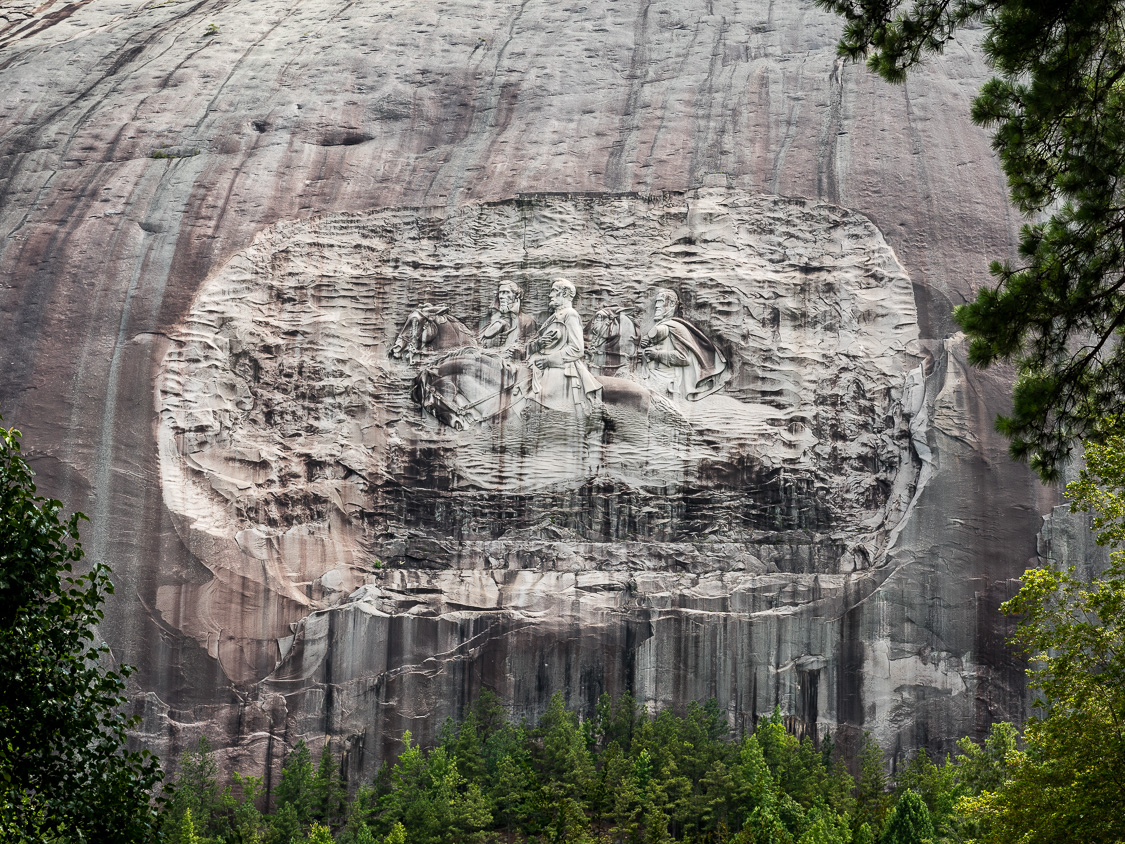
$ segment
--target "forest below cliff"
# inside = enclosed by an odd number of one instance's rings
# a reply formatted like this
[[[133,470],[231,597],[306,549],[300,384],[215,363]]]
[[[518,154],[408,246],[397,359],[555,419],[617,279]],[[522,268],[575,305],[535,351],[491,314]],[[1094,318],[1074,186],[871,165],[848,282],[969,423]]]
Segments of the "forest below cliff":
[[[682,717],[667,709],[652,715],[627,694],[615,701],[603,695],[592,718],[580,719],[556,692],[546,713],[535,723],[509,721],[499,699],[486,691],[459,722],[446,721],[433,748],[421,749],[406,732],[398,759],[383,766],[373,782],[360,785],[349,800],[337,757],[324,748],[318,762],[303,741],[287,755],[269,814],[261,812],[263,781],[238,775],[222,785],[206,738],[182,756],[162,822],[169,842],[176,844],[211,842],[320,842],[410,844],[451,842],[798,842],[802,844],[964,841],[980,835],[982,815],[971,799],[1003,782],[1007,757],[1016,750],[1016,730],[1006,722],[995,726],[983,746],[964,738],[956,755],[935,763],[921,750],[890,781],[885,773],[883,748],[865,735],[852,775],[829,734],[819,741],[789,733],[779,709],[760,721],[753,732],[731,738],[725,716],[713,701],[691,704]]]

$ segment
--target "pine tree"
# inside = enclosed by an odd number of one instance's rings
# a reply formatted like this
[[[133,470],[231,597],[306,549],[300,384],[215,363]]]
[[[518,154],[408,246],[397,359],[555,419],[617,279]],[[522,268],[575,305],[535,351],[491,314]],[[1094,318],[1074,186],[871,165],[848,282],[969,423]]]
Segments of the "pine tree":
[[[877,741],[869,733],[865,733],[860,759],[861,773],[857,790],[857,807],[854,821],[857,827],[866,824],[876,838],[881,835],[890,806],[890,797],[887,792],[888,784],[884,764],[883,752]]]
[[[259,841],[264,819],[256,804],[264,792],[263,778],[259,777],[244,776],[237,772],[232,772],[232,783],[227,786],[219,800],[219,810],[222,814],[225,827],[230,831],[230,840],[245,844],[254,844]]]
[[[1102,418],[1119,410],[1125,395],[1125,235],[1125,41],[1122,5],[1116,0],[1032,3],[1020,0],[817,0],[818,4],[843,16],[847,20],[839,51],[853,61],[868,57],[869,67],[895,82],[927,54],[940,53],[962,26],[983,24],[985,57],[996,75],[982,87],[971,112],[975,122],[989,127],[1017,209],[1032,221],[1021,229],[1018,263],[994,262],[990,269],[997,283],[980,291],[975,302],[957,307],[954,317],[971,340],[970,360],[981,367],[1008,360],[1018,367],[1011,414],[1000,418],[996,426],[1009,437],[1012,455],[1029,461],[1045,480],[1056,479],[1061,463],[1079,438],[1100,439],[1121,429],[1106,429]]]
[[[561,693],[556,692],[552,697],[536,731],[541,743],[538,762],[542,777],[549,783],[555,797],[560,800],[567,797],[583,800],[593,779],[593,764],[586,746],[585,738],[574,713],[568,711]]]
[[[286,756],[281,773],[281,779],[275,793],[278,809],[288,806],[292,807],[295,816],[301,825],[308,825],[312,820],[315,795],[313,766],[308,748],[302,738]]]
[[[339,823],[344,815],[347,790],[340,773],[338,764],[330,752],[326,742],[322,751],[316,774],[311,785],[311,813],[314,818],[330,827]]]
[[[930,815],[935,834],[941,833],[951,835],[955,832],[950,825],[954,818],[954,811],[957,800],[967,789],[958,780],[958,767],[947,757],[942,765],[934,765],[925,749],[920,749],[896,776],[896,792],[901,796],[907,790],[915,791],[925,803]]]
[[[912,790],[907,790],[903,794],[890,815],[882,840],[882,844],[923,844],[933,839],[934,832],[928,808],[920,796]]]
[[[748,827],[757,834],[766,834],[762,831],[781,826],[777,811],[780,796],[777,784],[769,768],[760,740],[759,731],[744,737],[739,748],[738,762],[732,769],[733,784],[730,809],[731,828],[738,830]],[[767,725],[770,730],[761,732],[768,739],[773,725]]]
[[[200,844],[200,841],[196,833],[192,815],[192,811],[189,807],[182,814],[171,830],[166,835],[166,844]]]
[[[218,767],[206,735],[201,734],[194,749],[184,751],[179,758],[176,777],[170,788],[170,796],[164,810],[164,829],[178,829],[184,813],[191,812],[193,828],[207,834],[213,817],[219,806]]]
[[[301,822],[296,808],[293,803],[287,802],[278,806],[277,810],[270,820],[273,839],[280,844],[294,844],[304,838],[304,828]]]

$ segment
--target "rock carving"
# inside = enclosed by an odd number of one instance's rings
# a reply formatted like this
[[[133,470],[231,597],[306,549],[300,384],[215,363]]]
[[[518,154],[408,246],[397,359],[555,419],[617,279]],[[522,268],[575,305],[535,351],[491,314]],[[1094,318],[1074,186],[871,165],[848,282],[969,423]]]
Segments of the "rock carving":
[[[505,358],[521,360],[526,356],[526,345],[535,338],[537,331],[535,320],[522,312],[522,293],[518,285],[510,281],[504,281],[499,285],[495,301],[487,322],[479,336],[481,347],[502,350]]]
[[[411,398],[441,423],[457,430],[463,430],[474,424],[495,419],[516,408],[533,390],[531,370],[525,365],[508,362],[500,353],[472,347],[466,347],[441,358],[431,366],[423,368],[414,381]]]
[[[829,204],[708,187],[646,197],[546,195],[437,211],[404,208],[317,217],[272,226],[205,283],[169,343],[156,386],[161,485],[174,530],[202,569],[159,590],[154,611],[212,655],[235,683],[302,675],[316,666],[322,610],[350,605],[379,642],[403,619],[481,617],[481,625],[564,614],[555,583],[570,582],[577,614],[610,613],[630,594],[658,615],[674,595],[692,594],[697,609],[731,606],[780,618],[796,603],[839,592],[851,572],[880,569],[925,475],[924,413],[912,398],[922,382],[913,286],[875,225],[862,215]],[[359,645],[335,663],[355,670],[384,651]],[[451,624],[472,642],[481,630]],[[228,612],[222,608],[252,605],[262,612]]]
[[[412,399],[441,423],[457,430],[492,420],[510,411],[522,414],[525,401],[585,419],[605,400],[611,405],[625,403],[647,411],[653,398],[698,401],[720,390],[732,377],[727,360],[707,335],[690,322],[675,315],[679,301],[673,290],[657,289],[653,328],[642,338],[630,315],[633,306],[611,306],[598,309],[591,324],[589,348],[585,342],[582,319],[574,305],[576,288],[568,279],[555,279],[548,298],[553,311],[537,331],[535,320],[523,313],[520,286],[508,280],[500,284],[488,318],[477,339],[469,335],[462,322],[448,315],[448,310],[426,303],[411,312],[391,347],[389,356],[416,364],[424,353],[447,353],[418,372],[411,391]]]
[[[633,371],[637,360],[639,332],[630,315],[632,306],[620,307],[606,307],[598,310],[591,323],[589,340],[587,347],[590,359],[590,369],[596,375],[614,376],[627,375]]]
[[[393,343],[389,353],[392,358],[406,358],[413,364],[417,363],[423,352],[433,352],[459,348],[476,343],[476,338],[466,326],[454,317],[449,316],[449,307],[425,303],[410,314],[406,322]]]
[[[678,305],[678,297],[672,290],[662,289],[657,292],[654,316],[656,324],[640,341],[645,364],[645,378],[660,391],[691,401],[697,401],[721,389],[731,376],[727,360],[706,335],[690,322],[675,316]]]
[[[602,386],[592,375],[584,363],[585,349],[582,319],[572,305],[576,292],[574,285],[566,279],[556,279],[552,285],[549,300],[554,311],[541,328],[533,346],[534,352],[528,357],[532,370],[532,397],[546,407],[566,412],[589,412],[594,402],[598,401]]]

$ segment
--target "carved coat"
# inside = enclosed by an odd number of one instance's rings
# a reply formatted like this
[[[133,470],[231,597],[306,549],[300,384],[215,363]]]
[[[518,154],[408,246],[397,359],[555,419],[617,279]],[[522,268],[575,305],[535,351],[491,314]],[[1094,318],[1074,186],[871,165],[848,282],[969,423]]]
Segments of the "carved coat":
[[[516,351],[515,358],[521,358],[526,345],[537,336],[537,327],[534,319],[520,312],[510,313],[503,313],[495,309],[490,315],[488,322],[480,333],[480,344],[485,348],[505,350],[510,349]]]
[[[646,378],[661,391],[693,401],[699,400],[721,389],[731,377],[730,364],[710,339],[691,323],[678,317],[672,317],[656,325],[647,335],[648,346],[653,352],[653,358],[648,360]]]
[[[567,307],[559,310],[545,321],[538,334],[539,350],[529,357],[533,379],[532,397],[545,406],[553,409],[573,412],[577,406],[596,399],[602,388],[583,362],[584,354],[584,339],[581,319],[575,308]],[[541,370],[534,363],[539,360],[545,360],[548,366]]]

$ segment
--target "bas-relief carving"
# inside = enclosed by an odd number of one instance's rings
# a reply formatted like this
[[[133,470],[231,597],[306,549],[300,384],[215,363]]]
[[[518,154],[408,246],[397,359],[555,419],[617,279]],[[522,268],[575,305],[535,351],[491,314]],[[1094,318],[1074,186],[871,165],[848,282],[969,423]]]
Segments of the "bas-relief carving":
[[[675,316],[679,297],[671,290],[659,290],[656,295],[654,310],[654,327],[640,340],[645,366],[644,377],[659,392],[666,393],[676,398],[697,401],[719,390],[731,378],[727,360],[706,335],[690,322]]]
[[[513,282],[503,282],[497,294],[496,307],[478,338],[472,338],[448,312],[427,303],[412,312],[391,347],[390,356],[416,365],[423,355],[442,354],[437,360],[423,366],[413,385],[412,398],[440,422],[460,431],[473,424],[496,421],[504,413],[524,414],[529,405],[574,415],[580,423],[602,416],[602,424],[587,426],[586,436],[596,435],[613,416],[613,407],[620,401],[647,409],[655,399],[697,401],[719,390],[731,378],[727,360],[710,339],[690,322],[675,316],[679,298],[670,290],[656,290],[652,329],[641,338],[629,315],[632,306],[600,308],[591,327],[592,342],[588,352],[582,318],[573,305],[577,290],[568,279],[554,279],[548,299],[553,309],[541,327],[521,310],[522,294]],[[529,443],[508,441],[508,448],[527,449]],[[497,353],[479,353],[477,340],[481,347],[501,350]]]
[[[318,218],[273,226],[204,286],[164,360],[157,394],[162,484],[179,535],[214,577],[205,585],[168,584],[157,607],[218,656],[228,671],[261,677],[279,653],[252,655],[250,641],[286,642],[292,622],[384,577],[385,566],[448,569],[726,569],[834,574],[878,564],[919,480],[903,396],[916,360],[917,329],[911,283],[871,221],[833,206],[712,188],[646,198],[549,196],[466,208],[440,217],[406,208]],[[274,610],[221,621],[210,615],[214,591],[233,588]]]

